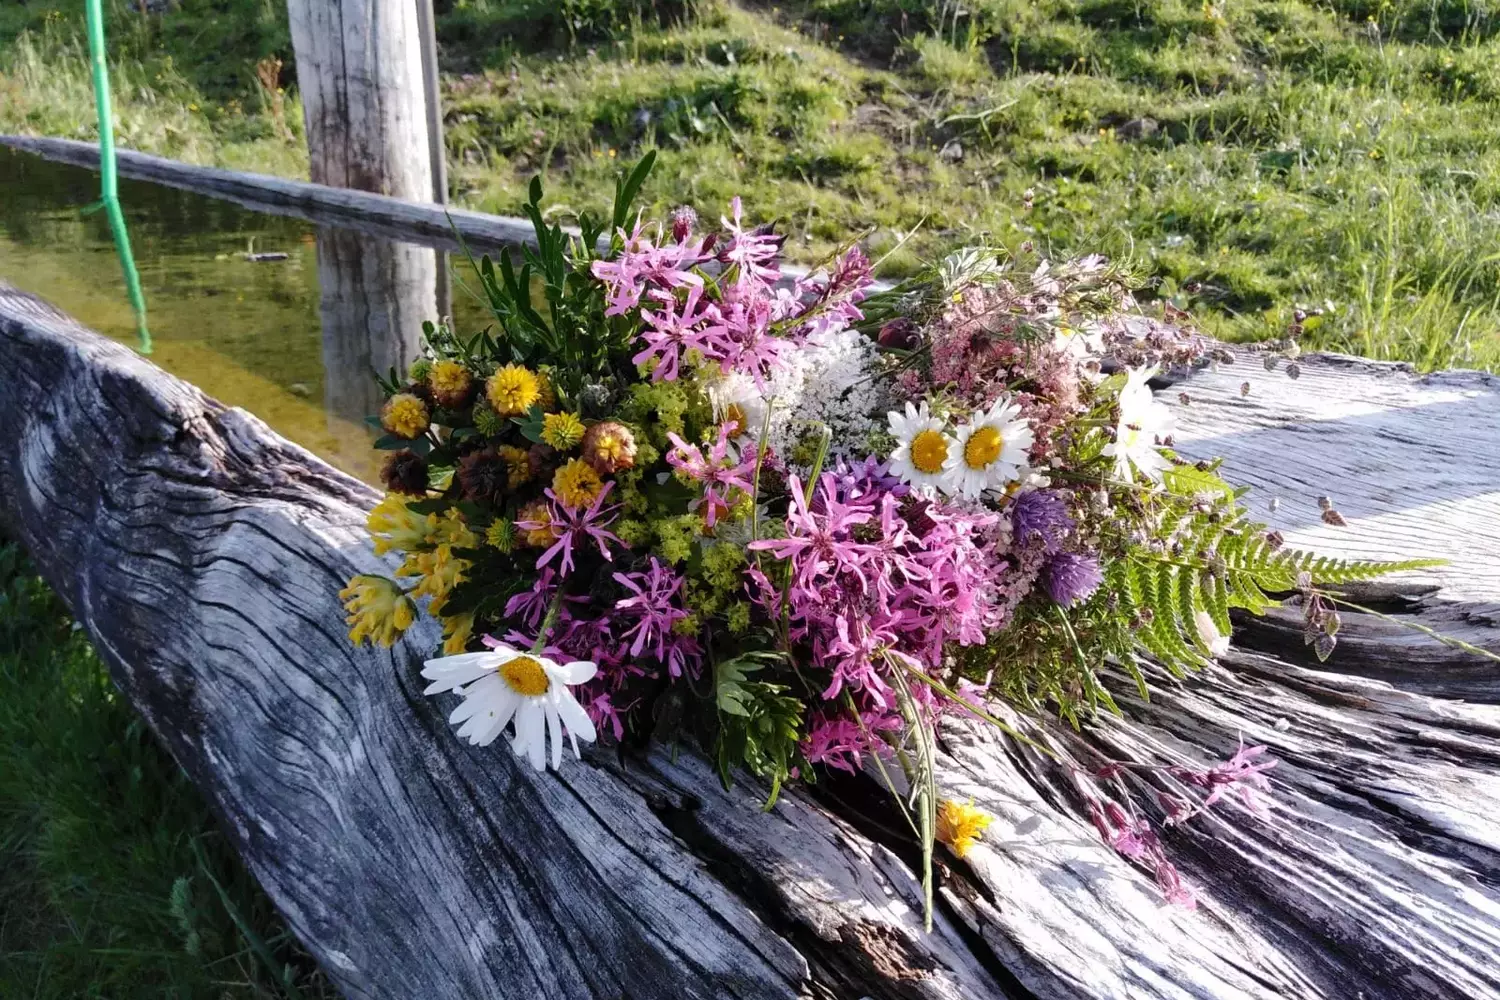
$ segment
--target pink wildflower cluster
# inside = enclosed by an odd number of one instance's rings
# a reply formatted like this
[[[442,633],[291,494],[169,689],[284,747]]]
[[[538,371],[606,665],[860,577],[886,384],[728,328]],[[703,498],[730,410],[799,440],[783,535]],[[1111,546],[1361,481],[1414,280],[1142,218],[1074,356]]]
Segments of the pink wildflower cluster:
[[[798,281],[791,289],[777,288],[782,238],[762,227],[750,227],[743,221],[740,199],[733,199],[730,216],[720,219],[724,231],[700,237],[692,231],[697,217],[689,211],[674,214],[669,238],[658,241],[638,223],[632,233],[621,233],[625,246],[615,259],[594,262],[591,273],[605,284],[609,316],[622,315],[639,308],[642,327],[633,364],[653,364],[652,380],[669,381],[684,377],[683,365],[690,352],[718,365],[723,374],[743,373],[764,389],[767,378],[783,364],[786,353],[810,336],[844,328],[862,317],[857,306],[869,281],[869,262],[856,247],[836,259],[830,274],[819,273]],[[713,261],[725,270],[712,298],[700,269]]]
[[[738,456],[730,444],[731,424],[719,425],[717,440],[709,448],[707,457],[698,446],[688,444],[675,433],[667,433],[673,446],[666,456],[666,460],[675,470],[703,487],[703,497],[690,503],[689,510],[704,509],[704,524],[710,529],[732,509],[727,497],[732,489],[748,495],[754,492],[753,474],[756,462],[756,452],[748,447]]]
[[[855,698],[866,732],[898,727],[893,675],[904,668],[929,672],[939,667],[945,643],[980,644],[996,623],[992,605],[1007,564],[995,557],[994,535],[1000,519],[995,513],[913,498],[875,462],[823,473],[808,499],[801,481],[790,476],[791,505],[785,522],[786,538],[755,541],[748,546],[784,561],[788,578],[784,593],[763,572],[751,570],[761,602],[774,621],[782,612],[780,601],[786,600],[792,641],[811,647],[809,661],[828,670],[823,699],[834,700],[846,691]],[[868,746],[866,734],[829,719],[814,727],[804,748],[810,758],[841,767]],[[913,698],[934,715],[939,707],[926,684],[911,683]]]
[[[1262,759],[1266,746],[1240,747],[1229,759],[1210,767],[1131,765],[1113,761],[1093,771],[1088,777],[1116,785],[1121,791],[1120,800],[1098,797],[1086,787],[1084,791],[1091,818],[1103,839],[1123,856],[1148,868],[1167,901],[1188,909],[1196,908],[1196,897],[1168,856],[1162,841],[1147,819],[1135,808],[1121,778],[1127,769],[1169,775],[1203,795],[1196,801],[1165,791],[1155,791],[1155,798],[1162,809],[1165,826],[1178,826],[1211,809],[1223,799],[1232,798],[1250,815],[1263,818],[1268,814],[1259,796],[1271,787],[1264,773],[1277,765],[1275,759]]]
[[[608,609],[599,609],[597,601],[587,595],[568,595],[561,604],[546,654],[592,661],[599,667],[595,678],[580,689],[580,702],[596,726],[612,731],[617,741],[625,732],[624,717],[636,702],[626,691],[635,679],[656,677],[663,667],[670,678],[699,675],[704,651],[694,635],[679,633],[674,626],[690,616],[683,604],[684,576],[651,556],[643,569],[612,575],[625,594]],[[512,631],[504,639],[518,648],[529,648],[563,577],[548,568],[542,570],[532,587],[509,598],[504,616],[521,624],[530,632]]]

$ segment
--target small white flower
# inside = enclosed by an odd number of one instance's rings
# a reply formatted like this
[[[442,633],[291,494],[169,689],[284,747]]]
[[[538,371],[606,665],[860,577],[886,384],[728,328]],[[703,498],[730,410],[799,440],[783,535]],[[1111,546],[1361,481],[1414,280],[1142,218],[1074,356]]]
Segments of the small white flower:
[[[904,414],[895,410],[887,413],[890,430],[898,443],[891,456],[890,471],[914,486],[946,490],[948,479],[946,471],[950,458],[957,450],[954,439],[945,432],[942,420],[930,414],[926,400],[918,406],[907,401]]]
[[[1164,471],[1172,464],[1162,456],[1155,442],[1157,437],[1170,433],[1173,415],[1166,406],[1155,400],[1147,383],[1156,373],[1155,367],[1129,370],[1125,387],[1121,389],[1118,401],[1120,413],[1115,441],[1104,447],[1103,454],[1115,458],[1114,475],[1123,480],[1130,480],[1132,467],[1153,482],[1160,482]]]
[[[536,771],[546,769],[546,743],[550,734],[552,768],[561,768],[562,731],[565,726],[576,757],[579,739],[593,743],[597,734],[592,722],[567,687],[591,680],[596,672],[596,664],[584,660],[560,664],[548,658],[501,645],[491,650],[425,660],[422,676],[432,682],[423,692],[430,695],[452,690],[465,698],[449,717],[450,724],[460,725],[458,735],[481,747],[491,744],[514,719],[514,735],[510,743],[515,753],[529,760]]]
[[[1230,638],[1219,632],[1211,615],[1205,611],[1196,611],[1194,619],[1199,637],[1212,656],[1216,658],[1224,655],[1230,650]]]
[[[750,377],[736,372],[710,384],[709,394],[717,420],[737,424],[731,439],[739,443],[758,442],[766,423],[767,408],[771,405]]]
[[[1003,395],[986,411],[976,411],[968,422],[957,429],[953,448],[947,460],[945,472],[950,491],[975,500],[988,488],[1001,488],[1019,479],[1034,440],[1034,434],[1027,420],[1020,415],[1020,408]]]

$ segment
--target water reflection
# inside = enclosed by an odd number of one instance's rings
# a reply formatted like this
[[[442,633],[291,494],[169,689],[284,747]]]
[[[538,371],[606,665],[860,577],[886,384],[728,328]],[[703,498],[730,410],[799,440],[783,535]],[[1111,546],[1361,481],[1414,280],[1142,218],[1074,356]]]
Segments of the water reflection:
[[[436,260],[431,249],[254,213],[232,204],[140,182],[122,180],[120,195],[135,249],[156,343],[152,361],[226,403],[250,410],[282,434],[357,476],[373,478],[376,458],[368,449],[371,432],[362,418],[378,404],[372,371],[404,366],[416,350],[422,321],[435,317]],[[98,195],[96,174],[0,148],[0,279],[39,294],[98,332],[134,346],[134,323],[105,218],[80,213]],[[481,322],[481,313],[460,289],[453,303],[461,324]],[[284,259],[253,264],[245,257],[249,250],[286,253]]]

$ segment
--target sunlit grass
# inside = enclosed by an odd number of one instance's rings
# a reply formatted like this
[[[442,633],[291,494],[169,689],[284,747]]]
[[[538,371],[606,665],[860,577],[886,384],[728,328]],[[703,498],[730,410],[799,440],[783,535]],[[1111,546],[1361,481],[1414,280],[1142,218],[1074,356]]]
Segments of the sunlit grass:
[[[1234,339],[1281,334],[1297,310],[1321,313],[1306,328],[1309,342],[1438,366],[1500,363],[1500,320],[1494,297],[1500,269],[1500,16],[1457,0],[1312,3],[1295,0],[984,0],[964,5],[926,0],[801,0],[780,6],[738,6],[715,0],[459,0],[439,11],[451,176],[460,203],[515,214],[530,176],[540,171],[565,211],[603,206],[621,164],[656,146],[662,157],[647,193],[658,209],[686,202],[711,218],[738,192],[758,216],[777,218],[793,256],[808,261],[861,232],[877,250],[903,245],[886,266],[894,274],[962,240],[1032,241],[1062,255],[1101,249],[1132,256],[1152,279],[1148,291],[1191,309],[1211,332]],[[252,63],[267,51],[293,63],[275,5],[234,0],[206,37],[226,51],[205,62],[189,23],[207,23],[205,0],[184,0],[182,11],[145,19],[118,5],[122,129],[130,144],[184,158],[291,174],[303,170],[295,108],[273,123]],[[21,6],[33,34],[0,57],[0,127],[90,137],[92,104],[69,18],[46,19],[35,1]]]

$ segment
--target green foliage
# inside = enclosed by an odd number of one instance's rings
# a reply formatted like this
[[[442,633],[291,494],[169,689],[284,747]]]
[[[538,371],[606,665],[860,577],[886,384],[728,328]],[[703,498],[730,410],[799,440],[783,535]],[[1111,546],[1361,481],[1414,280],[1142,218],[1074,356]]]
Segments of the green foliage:
[[[720,727],[715,747],[715,755],[721,779],[726,787],[730,787],[734,770],[740,766],[772,783],[766,808],[773,806],[798,757],[804,706],[800,699],[790,694],[788,686],[750,679],[751,675],[769,666],[785,665],[787,656],[780,651],[751,651],[715,664],[715,699],[719,714]]]
[[[488,254],[476,263],[472,255],[467,255],[500,329],[492,335],[488,330],[463,344],[459,353],[429,336],[429,343],[455,358],[519,362],[534,367],[551,366],[555,387],[567,398],[575,398],[585,383],[621,374],[627,367],[632,334],[624,317],[608,318],[604,315],[603,286],[588,273],[606,231],[610,233],[609,248],[617,251],[622,244],[618,231],[630,215],[631,207],[656,159],[652,150],[617,181],[609,225],[586,212],[579,217],[580,236],[567,236],[559,223],[547,221],[542,211],[543,187],[540,177],[532,177],[523,211],[532,224],[538,246],[521,248],[522,265],[517,271],[510,254],[501,254],[498,267]],[[537,307],[538,296],[544,304],[546,316]],[[531,421],[540,421],[539,410]]]
[[[0,862],[0,997],[101,998],[197,997],[242,1000],[333,997],[334,992],[295,943],[219,831],[206,803],[115,689],[104,667],[54,596],[35,576],[17,547],[0,542]]]
[[[1432,560],[1382,561],[1336,559],[1286,547],[1266,525],[1251,521],[1237,501],[1237,492],[1213,473],[1182,466],[1166,476],[1167,489],[1159,515],[1157,538],[1171,541],[1136,546],[1109,566],[1105,588],[1124,595],[1135,626],[1129,633],[1135,646],[1177,674],[1206,665],[1211,652],[1197,616],[1207,614],[1220,635],[1230,634],[1230,608],[1242,608],[1256,615],[1277,604],[1275,594],[1371,579],[1398,571],[1434,565]],[[1135,650],[1114,649],[1114,654],[1129,658]]]

